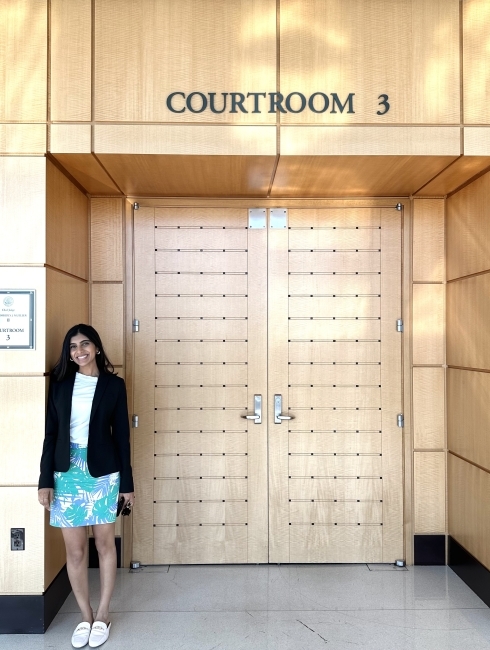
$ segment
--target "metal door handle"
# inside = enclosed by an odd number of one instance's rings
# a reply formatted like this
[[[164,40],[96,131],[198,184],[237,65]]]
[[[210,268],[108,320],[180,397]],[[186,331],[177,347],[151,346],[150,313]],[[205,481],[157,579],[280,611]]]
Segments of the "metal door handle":
[[[255,394],[254,397],[254,405],[255,415],[246,415],[240,416],[243,418],[249,420],[254,420],[254,424],[262,424],[262,396]]]
[[[281,415],[282,407],[282,395],[276,394],[274,397],[274,423],[281,424],[282,420],[291,420],[295,418],[292,416]]]

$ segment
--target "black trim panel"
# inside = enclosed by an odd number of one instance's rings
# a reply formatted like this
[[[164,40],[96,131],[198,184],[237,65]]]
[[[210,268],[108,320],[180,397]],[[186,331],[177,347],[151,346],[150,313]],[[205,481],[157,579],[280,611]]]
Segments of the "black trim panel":
[[[89,553],[88,568],[99,568],[99,559],[95,543],[95,537],[89,537]],[[122,567],[121,559],[122,555],[122,545],[120,536],[116,536],[115,541],[117,557],[117,569]]]
[[[490,571],[465,549],[453,538],[449,535],[448,552],[448,565],[476,594],[489,608],[490,606]]]
[[[414,565],[434,565],[438,566],[446,564],[446,536],[442,534],[443,535],[414,535]]]

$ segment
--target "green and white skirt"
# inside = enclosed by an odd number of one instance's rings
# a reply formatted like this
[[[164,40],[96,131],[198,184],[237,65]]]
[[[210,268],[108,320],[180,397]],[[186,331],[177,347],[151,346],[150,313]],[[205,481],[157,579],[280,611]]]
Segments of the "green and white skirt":
[[[118,472],[100,477],[92,477],[88,471],[87,460],[87,447],[72,443],[70,443],[70,466],[68,472],[54,472],[54,499],[51,505],[50,518],[50,526],[64,528],[95,525],[115,522],[116,518],[120,478]]]

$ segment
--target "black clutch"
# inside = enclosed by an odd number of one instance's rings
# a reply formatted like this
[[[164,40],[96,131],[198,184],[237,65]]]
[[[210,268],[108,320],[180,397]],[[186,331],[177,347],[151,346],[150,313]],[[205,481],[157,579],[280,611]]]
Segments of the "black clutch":
[[[125,500],[123,496],[121,496],[118,502],[117,509],[117,516],[121,515],[124,516],[129,516],[131,513],[131,506],[129,503],[125,503]]]

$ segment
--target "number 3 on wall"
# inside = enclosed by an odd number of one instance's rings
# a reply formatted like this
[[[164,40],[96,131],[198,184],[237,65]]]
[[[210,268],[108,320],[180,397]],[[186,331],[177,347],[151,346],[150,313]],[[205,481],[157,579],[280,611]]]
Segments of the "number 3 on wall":
[[[389,98],[387,94],[382,94],[378,96],[378,99],[382,101],[379,102],[379,106],[383,106],[384,110],[379,110],[377,111],[377,115],[382,115],[386,114],[389,110],[390,109],[390,105],[388,101]]]

